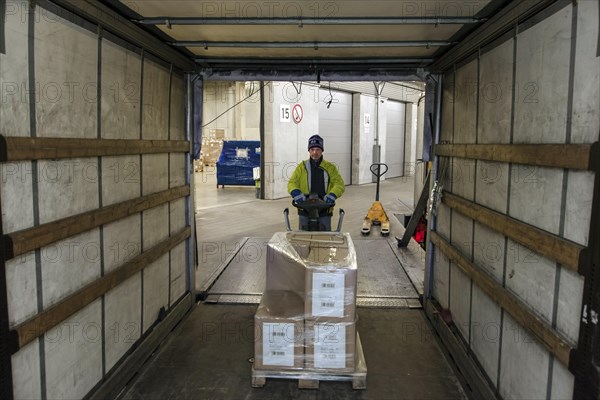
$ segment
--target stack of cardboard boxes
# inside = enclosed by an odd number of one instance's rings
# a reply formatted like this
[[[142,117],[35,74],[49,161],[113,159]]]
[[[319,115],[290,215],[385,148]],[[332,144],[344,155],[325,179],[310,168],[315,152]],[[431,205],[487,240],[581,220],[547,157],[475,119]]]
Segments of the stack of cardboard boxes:
[[[266,288],[255,316],[255,369],[278,371],[294,370],[311,373],[351,373],[355,371],[356,353],[356,301],[357,271],[356,254],[349,234],[309,232],[287,232],[274,234],[267,247]]]

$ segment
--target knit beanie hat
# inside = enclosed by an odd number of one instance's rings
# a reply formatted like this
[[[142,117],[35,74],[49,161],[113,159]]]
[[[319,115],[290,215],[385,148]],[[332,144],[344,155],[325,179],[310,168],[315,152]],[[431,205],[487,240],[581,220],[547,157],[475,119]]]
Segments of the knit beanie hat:
[[[322,137],[318,135],[314,135],[309,138],[308,145],[308,150],[309,150],[314,147],[317,147],[324,151],[324,145],[323,147],[324,142]]]

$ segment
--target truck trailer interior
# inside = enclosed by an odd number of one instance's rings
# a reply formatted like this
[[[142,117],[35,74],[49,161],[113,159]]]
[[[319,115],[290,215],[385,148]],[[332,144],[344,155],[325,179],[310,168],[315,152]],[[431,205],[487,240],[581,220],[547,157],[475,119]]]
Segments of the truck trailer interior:
[[[8,0],[0,2],[0,398],[8,399],[597,399],[600,395],[600,160],[600,2],[596,0],[243,1],[155,0]],[[287,183],[296,165],[308,158],[306,141],[317,132],[324,138],[324,158],[336,164],[345,183],[345,192],[336,202],[333,227],[340,221],[340,232],[300,233]],[[344,261],[342,308],[335,326],[335,340],[321,360],[315,337],[320,321],[308,317],[320,307],[308,294],[339,259]],[[287,320],[303,340],[290,346],[289,368],[266,367],[264,328],[278,323],[268,308],[288,316],[297,305],[301,318]],[[360,232],[372,201],[381,202],[391,225],[389,233],[376,224]],[[236,159],[253,160],[255,166],[232,164],[233,178],[224,178],[223,141]],[[387,172],[377,180],[371,166],[383,164]],[[307,297],[276,296],[273,287]],[[337,358],[341,348],[342,364],[320,362]],[[289,209],[290,230],[283,221],[285,208]],[[250,181],[236,181],[242,169]],[[272,357],[289,354],[273,350]]]

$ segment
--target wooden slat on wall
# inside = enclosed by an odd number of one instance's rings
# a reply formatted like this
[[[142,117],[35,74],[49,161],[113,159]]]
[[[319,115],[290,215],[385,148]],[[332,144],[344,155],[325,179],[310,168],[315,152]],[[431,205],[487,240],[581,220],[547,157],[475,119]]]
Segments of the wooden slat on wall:
[[[567,367],[569,366],[569,360],[572,347],[567,341],[546,322],[529,309],[529,307],[492,278],[483,272],[481,268],[477,266],[465,257],[453,246],[433,230],[431,233],[431,241],[450,261],[454,263],[484,292],[494,301],[500,305],[504,310],[510,314],[513,319],[528,330],[530,334],[537,338],[560,362]]]
[[[580,245],[525,223],[472,202],[448,192],[443,192],[442,202],[462,214],[508,237],[516,242],[541,255],[557,262],[574,271],[579,271],[580,264],[584,262],[584,247]]]
[[[13,330],[17,333],[19,349],[21,348],[85,307],[141,270],[171,250],[191,235],[191,227],[186,227],[177,233],[134,258],[125,264],[75,292],[59,302],[38,314],[29,320],[17,326]]]
[[[592,144],[436,144],[435,149],[436,155],[441,156],[453,157],[522,164],[544,167],[573,169],[580,170],[592,170],[597,168],[597,161],[593,157],[598,151],[598,143]]]
[[[5,235],[7,260],[36,249],[84,232],[157,206],[189,195],[191,190],[186,184],[178,187],[133,199],[48,223],[31,228],[15,232]]]
[[[140,154],[168,153],[173,152],[189,152],[190,146],[189,141],[161,140],[136,140],[114,139],[91,139],[57,138],[8,137],[0,136],[0,162],[23,161],[30,160],[53,159],[75,158]]]

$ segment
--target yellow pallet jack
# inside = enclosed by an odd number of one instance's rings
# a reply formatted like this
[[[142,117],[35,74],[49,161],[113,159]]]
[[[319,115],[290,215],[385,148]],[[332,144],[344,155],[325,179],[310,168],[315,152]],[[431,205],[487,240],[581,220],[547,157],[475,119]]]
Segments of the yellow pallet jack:
[[[377,177],[376,196],[375,202],[373,203],[366,216],[363,222],[361,230],[362,235],[366,235],[370,234],[372,225],[381,225],[380,231],[382,236],[388,236],[390,232],[390,223],[386,213],[379,199],[380,178],[388,171],[388,166],[383,163],[375,163],[370,166],[371,172]],[[382,171],[382,167],[386,168]]]

